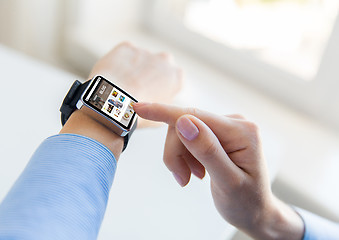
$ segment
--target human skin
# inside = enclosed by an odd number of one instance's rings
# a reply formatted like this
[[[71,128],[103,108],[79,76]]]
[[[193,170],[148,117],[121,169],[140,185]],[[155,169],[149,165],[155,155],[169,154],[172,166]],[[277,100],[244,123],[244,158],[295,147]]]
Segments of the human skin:
[[[89,76],[91,78],[97,75],[102,75],[126,91],[139,101],[148,101],[162,103],[171,103],[174,97],[180,90],[182,86],[183,76],[182,70],[176,64],[172,55],[164,52],[153,54],[146,50],[137,47],[128,42],[124,42],[102,57],[94,66]],[[159,125],[155,123],[141,118],[138,122],[138,128],[154,126]]]
[[[181,88],[182,82],[182,71],[175,63],[171,55],[164,53],[154,54],[135,46],[128,42],[123,42],[110,51],[95,64],[90,74],[89,78],[98,75],[102,75],[116,84],[128,92],[137,99],[154,101],[166,103],[170,103]],[[59,133],[71,133],[86,136],[94,139],[103,144],[111,150],[117,161],[123,148],[123,138],[118,136],[85,113],[82,109],[74,111]],[[138,122],[138,128],[148,127],[156,124],[140,118]]]
[[[181,186],[187,185],[192,173],[203,179],[206,169],[211,177],[211,191],[217,209],[224,219],[256,239],[302,239],[304,226],[301,219],[291,208],[276,198],[271,191],[265,162],[263,157],[258,129],[254,124],[237,115],[221,116],[192,108],[186,109],[160,104],[149,104],[141,103],[135,105],[135,110],[142,118],[157,122],[164,122],[169,125],[164,154],[164,162]],[[113,79],[120,86],[140,100],[167,103],[171,101],[181,85],[181,71],[166,54],[151,54],[145,50],[140,50],[128,43],[123,43],[114,49],[99,61],[94,67],[90,76],[103,75],[109,79]],[[118,161],[123,145],[123,139],[112,132],[88,116],[81,110],[76,110],[59,133],[72,133],[87,136],[97,140],[110,149]],[[147,126],[151,123],[140,120],[139,128]],[[136,70],[135,75],[130,72]],[[126,59],[126,63],[122,64]]]
[[[164,152],[164,163],[181,186],[185,186],[189,181],[192,173],[198,177],[203,178],[207,169],[211,180],[211,190],[216,208],[225,220],[256,239],[280,239],[299,240],[303,238],[304,227],[302,219],[292,208],[279,200],[272,194],[265,160],[264,160],[258,126],[238,115],[221,116],[194,108],[184,108],[154,103],[137,103],[133,107],[141,118],[168,124],[168,129]]]

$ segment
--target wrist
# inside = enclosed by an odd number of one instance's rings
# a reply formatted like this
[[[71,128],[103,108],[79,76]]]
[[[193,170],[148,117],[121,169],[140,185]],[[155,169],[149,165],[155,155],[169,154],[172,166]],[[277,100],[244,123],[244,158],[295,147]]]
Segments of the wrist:
[[[98,141],[107,147],[114,155],[117,161],[118,160],[122,151],[124,143],[124,139],[116,134],[112,131],[95,120],[81,110],[75,110],[72,114],[64,126],[59,133],[71,133],[86,136]]]
[[[265,210],[263,210],[260,218],[254,226],[254,228],[246,232],[250,235],[256,239],[272,239],[277,240],[281,239],[300,240],[302,239],[304,232],[304,224],[301,218],[291,207],[272,195],[272,199],[268,205]]]

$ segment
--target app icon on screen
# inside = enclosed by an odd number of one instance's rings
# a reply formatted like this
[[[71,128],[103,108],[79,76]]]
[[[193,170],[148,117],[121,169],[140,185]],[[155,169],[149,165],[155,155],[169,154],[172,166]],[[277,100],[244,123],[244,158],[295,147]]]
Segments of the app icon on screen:
[[[122,109],[123,105],[122,103],[118,101],[113,99],[109,99],[108,102],[112,104],[114,106],[120,109],[121,107]]]
[[[114,107],[113,105],[109,104],[108,105],[107,112],[111,113]]]
[[[123,95],[120,95],[119,100],[122,102],[124,102],[125,98]]]
[[[128,120],[130,118],[130,114],[128,113],[126,113],[123,115],[124,119]]]
[[[132,108],[133,108],[133,106],[135,102],[131,101],[130,100],[129,107]]]
[[[116,96],[117,98],[118,92],[114,90],[112,94],[115,98]]]

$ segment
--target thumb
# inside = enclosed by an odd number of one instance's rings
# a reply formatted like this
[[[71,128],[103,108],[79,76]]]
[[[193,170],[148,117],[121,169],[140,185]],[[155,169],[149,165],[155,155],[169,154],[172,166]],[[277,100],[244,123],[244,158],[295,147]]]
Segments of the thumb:
[[[233,181],[234,179],[240,172],[238,168],[230,159],[227,154],[224,150],[215,134],[212,131],[204,122],[194,116],[190,115],[184,115],[177,119],[176,128],[177,134],[179,138],[188,151],[205,167],[209,174],[213,179],[225,181]]]

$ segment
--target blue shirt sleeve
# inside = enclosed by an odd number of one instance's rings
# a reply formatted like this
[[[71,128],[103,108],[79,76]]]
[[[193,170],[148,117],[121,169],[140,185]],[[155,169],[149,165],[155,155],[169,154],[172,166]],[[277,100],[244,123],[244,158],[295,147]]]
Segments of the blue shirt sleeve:
[[[302,209],[296,208],[296,210],[303,220],[304,221],[305,229],[303,240],[339,240],[339,224],[337,223],[332,222],[326,219],[321,217]]]
[[[60,134],[48,138],[42,143],[33,155],[23,172],[0,205],[0,239],[38,240],[43,239],[96,239],[106,208],[110,188],[112,184],[116,168],[116,161],[112,152],[100,143],[92,139],[82,136],[71,134]]]

